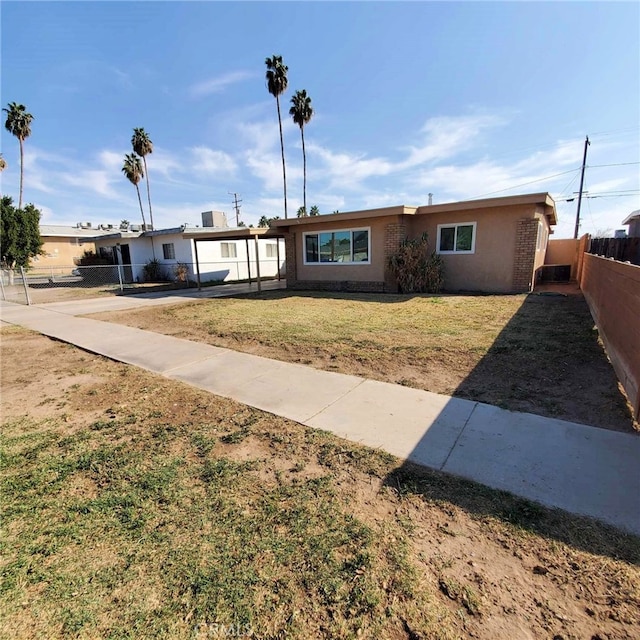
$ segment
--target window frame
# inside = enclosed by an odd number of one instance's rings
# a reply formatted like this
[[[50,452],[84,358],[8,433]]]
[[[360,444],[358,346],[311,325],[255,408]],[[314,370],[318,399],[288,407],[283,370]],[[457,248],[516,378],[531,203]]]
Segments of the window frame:
[[[276,243],[269,243],[265,244],[265,257],[269,259],[277,259],[278,255],[278,248]],[[271,253],[272,255],[269,254]]]
[[[171,242],[172,243],[162,243],[163,255],[163,260],[176,260],[175,253],[175,243]],[[172,255],[167,255],[168,252]]]
[[[314,231],[303,232],[302,237],[302,248],[303,264],[306,266],[316,266],[320,265],[325,266],[336,266],[371,265],[371,227],[352,227],[348,228],[337,228]],[[346,233],[347,231],[350,235],[350,246],[351,260],[347,262],[343,261],[321,261],[320,240],[320,235],[325,234]],[[353,233],[367,231],[367,260],[353,261],[353,245],[354,247]],[[317,238],[317,249],[318,261],[307,261],[307,237],[314,236]]]
[[[238,259],[237,243],[232,241],[220,241],[220,250],[221,258],[226,259]],[[233,248],[233,255],[223,255],[223,247],[227,246],[227,253],[230,253],[229,248]]]
[[[477,222],[468,221],[468,222],[445,223],[437,225],[436,250],[436,254],[443,255],[470,255],[475,254],[477,227]],[[458,234],[458,227],[467,227],[472,226],[471,250],[456,250],[455,246],[456,246]],[[454,250],[440,250],[441,240],[441,231],[446,228],[454,228]]]

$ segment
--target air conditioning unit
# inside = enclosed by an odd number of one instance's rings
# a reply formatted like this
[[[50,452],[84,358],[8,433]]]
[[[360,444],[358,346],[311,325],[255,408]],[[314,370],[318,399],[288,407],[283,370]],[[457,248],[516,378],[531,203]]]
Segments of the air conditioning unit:
[[[150,224],[143,224],[142,226],[142,230],[145,231],[153,231],[153,226]]]
[[[130,225],[129,229],[133,232],[139,232],[141,229],[140,225]]]

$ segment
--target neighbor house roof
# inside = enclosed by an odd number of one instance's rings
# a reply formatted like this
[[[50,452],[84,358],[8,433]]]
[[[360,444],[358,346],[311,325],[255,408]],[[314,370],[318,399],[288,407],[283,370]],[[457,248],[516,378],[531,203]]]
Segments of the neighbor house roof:
[[[97,237],[100,237],[114,233],[113,229],[109,230],[103,230],[99,228],[81,227],[69,225],[40,225],[39,229],[41,237],[79,238],[90,240]]]
[[[298,225],[305,225],[324,222],[328,219],[332,221],[353,220],[400,215],[425,215],[450,211],[475,210],[486,208],[512,206],[527,204],[542,204],[546,209],[545,213],[549,219],[549,223],[553,225],[557,224],[557,216],[555,206],[555,202],[548,192],[495,198],[473,200],[423,206],[417,207],[402,205],[382,208],[316,216],[275,220],[271,222],[272,227],[286,227]]]
[[[630,224],[632,220],[639,218],[640,218],[640,209],[634,211],[628,216],[623,221],[621,224],[625,225]]]

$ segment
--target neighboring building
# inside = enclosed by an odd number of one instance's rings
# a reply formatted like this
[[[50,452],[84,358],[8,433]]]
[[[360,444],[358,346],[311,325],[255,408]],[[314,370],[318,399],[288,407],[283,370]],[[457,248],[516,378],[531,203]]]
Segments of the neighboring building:
[[[319,216],[272,221],[273,230],[284,234],[286,241],[287,288],[391,292],[397,291],[397,285],[387,266],[389,257],[395,253],[405,238],[417,238],[427,231],[431,248],[442,256],[445,272],[445,289],[449,291],[525,292],[532,290],[538,269],[543,266],[548,239],[557,220],[555,202],[547,192],[534,194],[415,207],[400,206]]]
[[[259,244],[244,239],[244,229],[231,229],[226,226],[226,217],[219,212],[202,212],[203,227],[182,226],[174,228],[142,232],[120,231],[94,239],[97,252],[119,264],[128,265],[123,276],[127,282],[144,282],[144,266],[155,257],[168,277],[172,279],[174,268],[180,263],[188,264],[191,279],[196,275],[196,261],[198,261],[201,281],[235,281],[255,277],[256,247],[258,252],[262,277],[273,277],[282,271],[285,253],[283,242],[276,238],[262,239]],[[213,225],[220,222],[220,228]],[[196,239],[198,244],[196,253]]]
[[[622,223],[624,225],[629,225],[628,237],[640,237],[640,210],[636,210],[631,213]]]
[[[77,262],[83,255],[85,251],[95,251],[94,238],[112,233],[113,225],[104,225],[94,228],[91,223],[83,222],[74,226],[58,225],[40,225],[40,234],[43,241],[42,249],[43,254],[32,259],[31,263],[34,268],[40,269],[48,267],[56,267],[59,274],[60,268],[64,268],[71,272]]]

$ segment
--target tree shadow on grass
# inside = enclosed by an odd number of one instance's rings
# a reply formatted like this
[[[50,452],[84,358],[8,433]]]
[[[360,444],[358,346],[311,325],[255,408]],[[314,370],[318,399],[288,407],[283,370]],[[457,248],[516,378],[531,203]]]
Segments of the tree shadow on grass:
[[[510,524],[523,531],[553,539],[577,549],[593,554],[622,560],[631,564],[640,565],[640,537],[585,516],[575,515],[559,509],[553,509],[505,491],[498,490],[460,477],[407,462],[387,475],[385,484],[401,494],[419,495],[427,504],[451,503],[457,505],[477,520],[494,519]]]
[[[614,460],[596,447],[606,448],[613,440],[625,439],[631,451],[636,442],[631,411],[604,351],[582,295],[529,295],[473,370],[452,395],[516,411],[533,412],[605,428],[611,431],[562,422],[550,423],[531,415],[526,425],[518,425],[518,416],[479,403],[457,427],[446,426],[447,419],[434,421],[408,456],[409,460],[386,476],[385,484],[399,491],[421,496],[427,503],[448,502],[458,505],[474,517],[496,519],[588,552],[640,565],[640,537],[604,523],[535,502],[539,500],[547,504],[581,505],[573,510],[583,513],[595,513],[601,508],[607,521],[637,522],[637,513],[620,513],[619,505],[630,504],[623,496],[639,491],[629,460]],[[434,456],[434,446],[446,439],[452,451],[430,469],[415,463]],[[583,478],[597,478],[593,491],[581,484]],[[500,489],[491,488],[459,476],[472,477]],[[502,490],[510,487],[530,500]],[[504,433],[512,426],[515,434]]]

